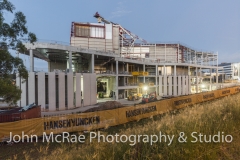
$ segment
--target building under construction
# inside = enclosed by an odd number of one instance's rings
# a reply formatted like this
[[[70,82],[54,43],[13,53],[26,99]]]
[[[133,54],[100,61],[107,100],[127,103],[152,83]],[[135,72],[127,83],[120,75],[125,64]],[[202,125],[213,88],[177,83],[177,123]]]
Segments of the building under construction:
[[[93,16],[96,17],[99,23],[82,23],[72,22],[71,26],[70,41],[70,45],[62,45],[55,43],[50,43],[38,42],[34,44],[29,43],[25,44],[28,50],[25,54],[30,55],[30,70],[28,80],[24,83],[20,83],[20,78],[17,79],[17,85],[21,87],[22,91],[22,97],[18,104],[22,106],[35,102],[37,104],[48,110],[63,110],[83,106],[96,104],[98,99],[111,98],[117,100],[127,98],[130,92],[147,93],[156,92],[161,96],[174,96],[198,93],[203,91],[201,86],[203,77],[202,70],[209,70],[210,76],[213,69],[217,71],[218,57],[217,53],[197,51],[179,43],[173,44],[161,43],[150,43],[134,34],[119,24],[106,20],[97,13]],[[48,72],[40,72],[34,69],[34,57],[39,58],[48,62]],[[214,84],[210,81],[207,85],[207,90],[211,90],[216,89],[218,81]]]

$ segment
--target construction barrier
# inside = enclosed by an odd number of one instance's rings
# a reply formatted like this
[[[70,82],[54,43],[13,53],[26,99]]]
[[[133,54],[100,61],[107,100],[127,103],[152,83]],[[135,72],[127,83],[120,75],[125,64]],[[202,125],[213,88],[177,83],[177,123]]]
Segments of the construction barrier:
[[[240,87],[234,87],[230,88],[226,88],[218,90],[185,96],[181,96],[162,100],[144,104],[137,104],[139,105],[107,110],[86,113],[72,114],[60,116],[48,117],[36,118],[5,123],[0,123],[0,141],[2,136],[3,137],[9,136],[10,132],[12,132],[12,135],[22,135],[22,131],[25,135],[33,135],[42,136],[44,132],[48,134],[52,133],[56,134],[64,132],[75,132],[88,130],[92,130],[102,128],[106,128],[110,126],[114,126],[132,121],[134,121],[168,112],[175,109],[179,109],[191,105],[219,98],[237,93],[240,91]]]
[[[10,122],[22,120],[27,119],[37,118],[41,117],[41,106],[36,106],[38,107],[34,107],[28,110],[23,112],[18,110],[21,110],[18,108],[13,109],[8,112],[3,112],[5,113],[0,114],[0,123],[6,122]]]

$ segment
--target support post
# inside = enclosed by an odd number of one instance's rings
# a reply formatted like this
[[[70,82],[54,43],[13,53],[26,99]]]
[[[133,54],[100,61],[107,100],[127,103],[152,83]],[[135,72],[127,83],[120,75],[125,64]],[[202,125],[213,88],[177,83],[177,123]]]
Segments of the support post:
[[[156,50],[156,43],[155,45],[155,52],[154,50],[155,54],[155,59],[157,59]]]
[[[189,86],[188,90],[188,94],[191,94],[192,92],[191,80],[192,78],[190,75],[188,78],[188,86]]]
[[[185,95],[186,94],[185,89],[186,91],[186,87],[185,82],[186,84],[185,77],[186,79],[185,75],[183,76],[182,77],[182,95]]]
[[[175,74],[173,77],[173,95],[176,96],[177,96],[178,92],[177,91],[178,84],[177,86],[177,76]]]
[[[30,49],[30,72],[34,72],[34,58],[33,51],[34,50]]]
[[[69,51],[69,73],[72,73],[72,51]]]
[[[167,75],[166,72],[166,66],[164,64],[163,71],[163,75]]]
[[[186,87],[185,90],[185,95],[188,95],[189,93],[189,87],[190,87],[188,82],[189,78],[189,76],[186,76],[185,79],[186,84],[185,87]]]
[[[156,69],[155,73],[156,72],[155,80],[156,92],[158,96],[158,82],[157,84],[158,76],[158,65],[156,65]]]
[[[118,61],[116,61],[116,84],[115,95],[117,101],[118,99],[118,80],[119,82],[118,77]]]
[[[196,93],[198,93],[198,85],[199,87],[198,82],[199,84],[198,79],[198,68],[196,66]]]
[[[178,45],[178,49],[177,47],[178,51],[177,52],[178,56],[177,54],[178,60],[177,58],[177,63],[179,63],[180,56],[179,51],[179,43]]]
[[[218,84],[218,51],[217,53],[217,63],[216,76],[216,84]]]
[[[164,86],[163,89],[163,94],[166,95],[167,95],[167,89],[168,85],[167,80],[167,76],[165,74],[163,77],[163,83],[164,81],[163,86]]]
[[[197,64],[196,58],[197,60],[196,55],[196,50],[195,52],[195,64]]]
[[[57,94],[59,102],[58,109],[59,110],[64,110],[66,109],[65,100],[66,100],[65,95],[65,89],[66,91],[65,86],[65,73],[62,72],[63,73],[59,72],[61,73],[58,73],[58,96]]]
[[[48,93],[49,101],[48,99],[49,107],[49,111],[56,111],[56,73],[54,72],[48,72]]]
[[[73,73],[68,73],[67,76],[67,103],[68,101],[67,105],[68,109],[70,109],[74,108],[74,92],[73,88],[74,90],[73,83]]]
[[[113,63],[111,63],[111,71],[113,74]]]
[[[178,76],[178,95],[182,95],[182,79],[181,81],[182,77],[180,76]]]
[[[94,58],[94,54],[92,54],[91,57],[91,73],[94,73],[94,60],[95,62]]]
[[[166,61],[166,43],[165,45],[165,63]]]
[[[28,104],[36,103],[35,96],[36,91],[35,90],[35,73],[34,72],[30,72],[29,74],[28,81]]]
[[[210,92],[212,89],[212,69],[210,67]]]
[[[173,80],[172,76],[168,76],[168,95],[172,95],[172,78]]]
[[[145,64],[143,64],[143,72],[145,72]],[[145,76],[142,78],[144,78],[143,81],[145,84]]]
[[[174,76],[176,76],[176,65],[174,65]]]
[[[159,76],[159,93],[158,91],[159,95],[161,95],[162,97],[163,93],[162,87],[163,85],[163,76]]]

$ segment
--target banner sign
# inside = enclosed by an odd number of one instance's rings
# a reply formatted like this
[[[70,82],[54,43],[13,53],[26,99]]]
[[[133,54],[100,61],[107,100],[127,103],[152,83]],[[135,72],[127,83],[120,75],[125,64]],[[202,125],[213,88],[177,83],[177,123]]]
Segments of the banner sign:
[[[226,88],[209,92],[200,93],[186,96],[182,96],[153,102],[144,104],[140,104],[133,106],[124,107],[110,110],[106,110],[86,113],[64,115],[60,116],[44,117],[17,121],[4,123],[0,123],[0,142],[2,137],[8,137],[12,131],[12,135],[19,135],[23,133],[23,131],[25,135],[34,135],[41,136],[45,133],[48,134],[52,133],[57,134],[64,132],[74,132],[98,129],[101,128],[106,128],[110,126],[114,126],[141,119],[164,113],[168,112],[168,111],[180,108],[210,100],[237,93],[240,91],[239,87],[234,87],[230,88]]]

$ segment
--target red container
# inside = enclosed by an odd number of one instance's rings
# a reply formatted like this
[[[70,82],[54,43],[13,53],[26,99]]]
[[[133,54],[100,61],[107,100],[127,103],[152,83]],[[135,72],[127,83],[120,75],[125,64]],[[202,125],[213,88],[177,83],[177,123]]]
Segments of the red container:
[[[22,112],[18,111],[22,108],[17,108],[7,111],[3,113],[0,113],[0,123],[6,122],[10,122],[26,119],[37,118],[41,117],[41,106],[37,106],[35,107],[30,109],[26,111]]]

